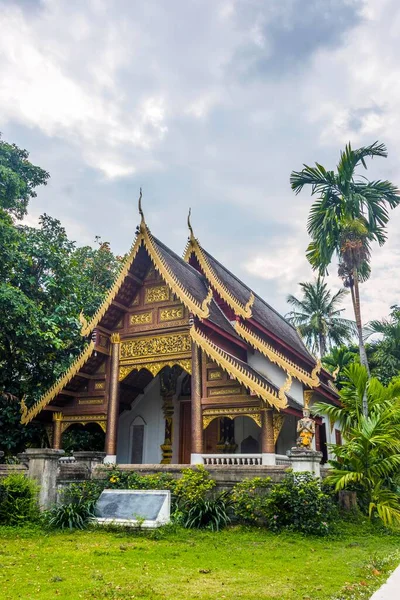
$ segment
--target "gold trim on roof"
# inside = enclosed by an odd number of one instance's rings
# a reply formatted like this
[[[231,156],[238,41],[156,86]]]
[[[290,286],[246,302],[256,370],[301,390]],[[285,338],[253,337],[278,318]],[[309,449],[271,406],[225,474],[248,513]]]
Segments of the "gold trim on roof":
[[[172,271],[161,254],[158,251],[154,242],[150,231],[144,221],[143,213],[140,227],[140,231],[131,247],[131,249],[122,266],[112,286],[108,292],[103,302],[89,322],[82,326],[81,335],[85,336],[89,335],[98,324],[104,316],[118,292],[126,277],[142,243],[146,249],[156,269],[166,283],[188,309],[188,310],[201,319],[209,317],[209,307],[212,297],[212,289],[210,288],[206,297],[201,303],[193,297],[189,291],[185,288]]]
[[[102,319],[116,296],[128,273],[133,261],[137,254],[141,245],[143,238],[141,234],[139,234],[132,245],[130,251],[118,273],[112,286],[105,297],[102,303],[90,321],[81,329],[81,335],[85,336],[89,335]]]
[[[194,253],[206,277],[210,284],[234,311],[236,315],[245,318],[251,318],[252,314],[252,308],[255,298],[253,292],[251,292],[248,302],[244,305],[239,301],[217,276],[206,257],[197,239],[194,236],[191,227],[191,236],[184,254],[184,261],[189,262],[190,254]]]
[[[192,296],[185,288],[170,268],[161,254],[159,254],[149,230],[146,226],[143,232],[143,238],[144,244],[153,262],[156,269],[164,280],[170,287],[173,293],[177,295],[189,311],[201,319],[209,317],[209,307],[212,297],[212,290],[210,287],[205,299],[201,303]]]
[[[29,410],[24,411],[22,406],[21,424],[28,424],[39,412],[53,400],[72,379],[75,376],[90,357],[95,347],[93,340],[84,349],[81,353],[75,360],[69,368],[50,388]]]
[[[320,382],[318,375],[321,369],[321,362],[318,360],[316,365],[311,374],[286,357],[281,353],[274,349],[273,346],[254,333],[245,325],[239,321],[235,321],[234,327],[237,333],[248,343],[271,361],[279,366],[289,374],[305,384],[313,388],[319,386]]]
[[[261,384],[256,376],[246,371],[235,358],[218,347],[193,325],[189,331],[193,340],[207,355],[210,359],[214,361],[221,367],[256,395],[265,401],[269,405],[279,410],[287,407],[287,401],[285,396],[281,397],[269,386],[267,382]]]

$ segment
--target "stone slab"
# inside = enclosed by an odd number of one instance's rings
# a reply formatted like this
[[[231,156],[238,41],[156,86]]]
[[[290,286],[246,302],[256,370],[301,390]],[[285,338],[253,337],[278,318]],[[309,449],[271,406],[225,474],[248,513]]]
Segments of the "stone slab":
[[[155,528],[170,522],[170,509],[171,499],[169,490],[109,490],[105,489],[102,493],[96,505],[95,510],[96,521],[101,524],[116,524],[132,526],[139,526],[147,528]]]

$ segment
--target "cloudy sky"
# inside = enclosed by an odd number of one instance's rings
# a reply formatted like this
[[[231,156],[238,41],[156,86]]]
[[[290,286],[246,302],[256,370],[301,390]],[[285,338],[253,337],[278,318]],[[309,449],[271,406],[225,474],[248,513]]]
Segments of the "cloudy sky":
[[[295,198],[288,183],[291,170],[316,161],[333,168],[345,143],[351,140],[353,147],[383,140],[389,149],[389,158],[376,160],[367,173],[371,177],[387,178],[400,185],[400,53],[398,35],[400,28],[400,2],[393,0],[0,0],[0,128],[4,138],[30,150],[32,161],[50,172],[51,181],[31,204],[28,222],[33,224],[44,211],[60,219],[78,244],[92,243],[96,234],[109,241],[117,254],[129,249],[138,220],[137,199],[139,186],[143,186],[145,217],[153,233],[181,255],[187,239],[186,216],[190,205],[195,232],[204,246],[281,312],[286,312],[285,295],[298,292],[297,284],[314,276],[303,255],[307,242],[305,224],[311,201],[308,191]],[[400,301],[400,247],[400,207],[393,213],[386,247],[374,249],[372,279],[363,286],[364,320],[387,314],[391,304]],[[333,266],[330,284],[337,289],[338,281]]]

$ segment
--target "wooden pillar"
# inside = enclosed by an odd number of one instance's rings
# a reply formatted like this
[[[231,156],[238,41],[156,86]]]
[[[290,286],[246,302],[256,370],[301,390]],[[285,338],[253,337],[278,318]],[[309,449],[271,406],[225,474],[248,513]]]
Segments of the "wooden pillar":
[[[261,409],[261,442],[262,460],[262,464],[274,465],[276,461],[275,456],[274,428],[273,423],[273,412],[272,408]]]
[[[61,448],[61,431],[62,417],[62,413],[60,412],[55,412],[57,413],[53,413],[53,425],[52,448],[58,450]]]
[[[201,398],[202,394],[201,377],[201,349],[192,341],[192,365],[191,388],[191,425],[192,429],[191,446],[191,464],[198,464],[203,462],[201,456],[203,452],[203,436],[202,415]]]
[[[117,443],[118,417],[119,415],[119,361],[120,337],[118,333],[111,334],[111,364],[110,377],[107,421],[107,425],[105,445],[106,458],[104,460],[105,463],[116,463]]]

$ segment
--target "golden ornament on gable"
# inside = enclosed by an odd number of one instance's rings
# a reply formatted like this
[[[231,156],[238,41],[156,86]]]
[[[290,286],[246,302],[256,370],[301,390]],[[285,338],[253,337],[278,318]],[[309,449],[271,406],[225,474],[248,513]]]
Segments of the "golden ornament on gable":
[[[138,313],[130,315],[129,321],[130,325],[135,325],[148,324],[152,323],[152,319],[153,315],[152,311],[148,311],[150,312],[146,312]]]
[[[169,288],[166,284],[162,286],[157,286],[147,287],[145,290],[145,301],[144,299],[145,304],[157,303],[159,302],[168,301],[170,298],[170,293]]]
[[[178,334],[172,334],[148,337],[135,338],[123,341],[121,345],[121,360],[131,359],[132,358],[137,359],[141,357],[147,357],[163,355],[189,353],[191,350],[191,341],[189,333],[180,333]]]
[[[159,319],[161,322],[178,320],[183,318],[184,314],[184,308],[182,305],[177,307],[166,308],[160,309],[159,314]]]

